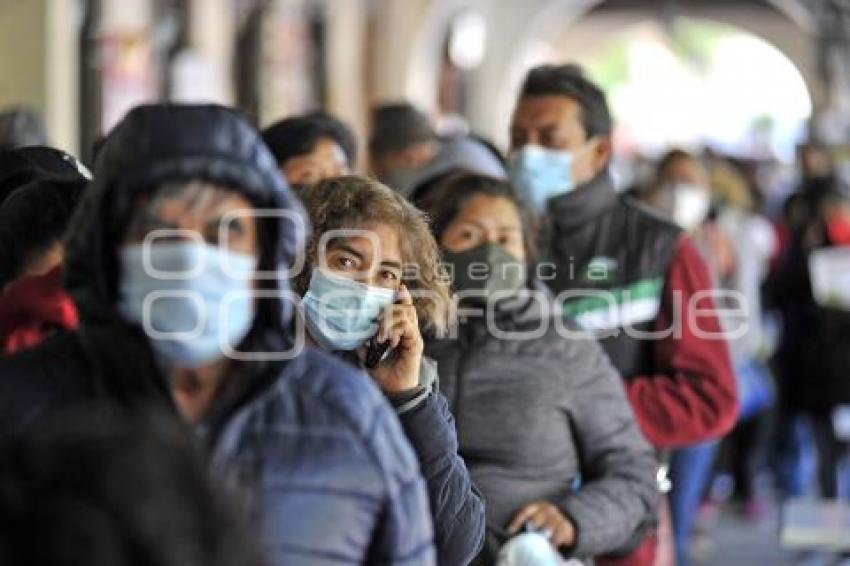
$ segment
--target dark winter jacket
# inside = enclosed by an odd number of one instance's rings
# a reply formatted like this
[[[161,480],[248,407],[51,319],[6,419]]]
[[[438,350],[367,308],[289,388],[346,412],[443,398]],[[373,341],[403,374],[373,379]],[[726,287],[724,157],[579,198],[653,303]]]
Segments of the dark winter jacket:
[[[837,405],[850,404],[850,312],[840,308],[818,304],[813,293],[808,260],[813,250],[795,242],[791,247],[775,275],[776,302],[783,319],[783,337],[776,356],[776,365],[780,382],[781,402],[789,410],[828,416]]]
[[[464,461],[458,452],[458,442],[454,419],[446,399],[439,390],[439,369],[434,360],[423,357],[420,372],[420,385],[411,392],[389,394],[388,398],[395,409],[403,429],[417,456],[427,486],[434,526],[438,565],[465,565],[470,563],[483,548],[485,533],[485,507],[481,495],[474,485]],[[350,353],[338,353],[347,361],[359,367],[360,361]]]
[[[3,353],[9,354],[35,346],[51,334],[59,330],[76,328],[78,320],[76,306],[63,287],[61,269],[57,267],[48,272],[40,275],[20,277],[7,286],[0,295],[0,345]]]
[[[654,523],[658,494],[655,482],[655,454],[638,429],[619,376],[593,337],[565,339],[537,300],[517,297],[498,303],[494,321],[498,332],[489,331],[483,317],[473,316],[462,322],[456,339],[429,341],[425,351],[439,363],[442,389],[456,417],[460,451],[487,505],[488,543],[480,563],[493,564],[495,550],[506,539],[505,527],[523,506],[542,499],[557,505],[576,524],[578,536],[572,554],[584,557],[612,551],[625,545],[642,525]]]
[[[549,201],[547,220],[548,229],[542,250],[546,283],[559,295],[564,317],[577,321],[582,328],[601,333],[601,344],[624,379],[626,391],[644,435],[658,448],[672,448],[723,436],[737,419],[737,390],[727,346],[711,292],[714,286],[704,261],[691,240],[680,229],[635,202],[618,195],[606,170],[592,181]]]
[[[485,532],[485,506],[480,494],[474,485],[464,461],[458,452],[458,444],[453,417],[444,396],[435,390],[417,406],[399,415],[402,427],[418,458],[422,474],[426,482],[432,512],[438,561],[440,565],[465,565],[470,563],[483,547]]]
[[[197,431],[209,446],[215,469],[232,480],[248,498],[274,564],[433,564],[435,559],[426,490],[413,453],[389,404],[365,374],[310,349],[288,360],[247,361],[235,363],[223,391]],[[154,361],[146,336],[117,313],[117,254],[133,203],[139,196],[165,182],[202,180],[237,190],[257,208],[291,211],[297,219],[302,212],[281,178],[271,155],[248,124],[230,110],[213,106],[151,106],[134,109],[110,135],[97,160],[96,175],[76,213],[67,247],[67,285],[78,305],[81,321],[79,331],[55,336],[38,347],[0,362],[0,434],[9,434],[33,423],[49,411],[84,399],[105,398],[129,408],[159,404],[174,408],[165,376]],[[249,352],[280,353],[291,347],[293,305],[274,297],[257,299],[257,316],[240,349]],[[271,271],[290,264],[303,243],[304,229],[275,217],[258,219],[260,270]],[[286,279],[262,279],[262,290],[286,291]]]

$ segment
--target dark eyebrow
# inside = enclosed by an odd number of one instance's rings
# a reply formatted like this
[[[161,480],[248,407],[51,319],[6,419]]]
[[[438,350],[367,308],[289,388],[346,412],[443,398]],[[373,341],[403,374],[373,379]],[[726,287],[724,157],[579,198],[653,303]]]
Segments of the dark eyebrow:
[[[382,261],[381,264],[382,267],[394,269],[400,271],[401,271],[403,265],[399,262],[390,260],[391,261]]]
[[[346,243],[342,242],[343,243],[336,243],[329,247],[329,250],[340,250],[355,256],[362,262],[364,261],[364,255]]]
[[[464,220],[463,223],[468,224],[470,224],[478,228],[482,229],[486,229],[486,226],[485,226],[480,222],[476,220]]]
[[[358,251],[349,245],[343,242],[344,243],[335,244],[331,249],[340,250],[349,253],[357,257],[362,262],[364,261],[364,257],[362,253]],[[395,269],[400,271],[402,267],[401,261],[387,260],[380,263],[382,267]]]

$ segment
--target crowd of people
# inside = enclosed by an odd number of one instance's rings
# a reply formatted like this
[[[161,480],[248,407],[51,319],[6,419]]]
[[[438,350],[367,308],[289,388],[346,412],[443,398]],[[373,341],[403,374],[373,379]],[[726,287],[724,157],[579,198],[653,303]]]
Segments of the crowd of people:
[[[825,147],[810,144],[801,153],[803,180],[779,214],[771,217],[757,168],[716,155],[673,149],[627,191],[616,186],[612,169],[614,123],[603,92],[574,65],[543,65],[529,70],[515,102],[507,153],[476,135],[439,136],[427,116],[405,102],[376,107],[364,160],[350,127],[325,111],[291,116],[258,131],[234,110],[214,105],[151,104],[135,108],[99,143],[90,169],[31,132],[31,120],[0,116],[0,345],[0,561],[4,564],[126,564],[160,566],[227,564],[653,565],[688,564],[701,512],[717,500],[715,487],[729,476],[753,519],[766,495],[759,478],[775,470],[777,493],[792,497],[806,490],[805,447],[818,451],[820,495],[838,497],[840,461],[849,443],[850,300],[809,273],[850,245],[850,198]]]

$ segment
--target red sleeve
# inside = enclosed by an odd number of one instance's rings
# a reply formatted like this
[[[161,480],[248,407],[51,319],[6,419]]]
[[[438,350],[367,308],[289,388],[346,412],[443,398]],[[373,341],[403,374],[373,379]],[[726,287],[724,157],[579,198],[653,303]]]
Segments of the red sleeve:
[[[628,396],[642,430],[649,441],[658,448],[676,447],[719,437],[729,431],[737,419],[737,388],[725,339],[720,336],[721,328],[712,297],[704,294],[714,286],[703,259],[690,238],[683,236],[678,242],[667,276],[656,322],[656,330],[674,329],[665,337],[657,340],[654,345],[655,375],[637,375],[626,383]]]

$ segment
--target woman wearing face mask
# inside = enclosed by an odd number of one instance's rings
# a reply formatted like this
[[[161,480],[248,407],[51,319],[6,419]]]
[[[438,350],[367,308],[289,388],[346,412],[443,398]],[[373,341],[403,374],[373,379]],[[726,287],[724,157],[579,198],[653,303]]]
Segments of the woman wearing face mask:
[[[462,173],[445,181],[422,205],[433,221],[432,228],[442,249],[459,299],[459,326],[457,337],[431,341],[425,351],[439,362],[442,388],[456,417],[460,450],[487,505],[487,539],[477,564],[518,564],[519,557],[534,556],[535,564],[560,564],[568,557],[584,558],[620,549],[653,520],[657,502],[654,455],[640,433],[626,399],[620,378],[594,339],[562,336],[549,317],[548,296],[526,267],[533,265],[533,223],[509,185],[504,181]]]
[[[375,181],[353,176],[325,180],[305,191],[302,196],[314,230],[306,248],[306,267],[294,281],[295,290],[301,294],[308,340],[318,347],[367,370],[395,408],[403,428],[418,457],[429,492],[439,564],[456,565],[467,564],[479,553],[484,537],[484,504],[471,482],[463,460],[459,457],[453,419],[444,398],[437,389],[437,367],[423,356],[422,330],[437,334],[445,331],[450,300],[445,280],[442,276],[438,250],[423,215],[402,197]]]
[[[711,195],[709,175],[705,168],[696,157],[681,149],[673,149],[668,152],[658,161],[652,183],[638,194],[638,198],[687,231],[692,232],[698,229],[708,216],[711,206]]]

